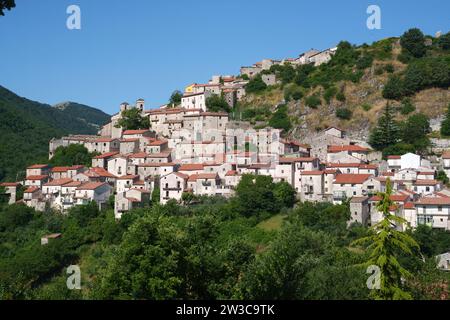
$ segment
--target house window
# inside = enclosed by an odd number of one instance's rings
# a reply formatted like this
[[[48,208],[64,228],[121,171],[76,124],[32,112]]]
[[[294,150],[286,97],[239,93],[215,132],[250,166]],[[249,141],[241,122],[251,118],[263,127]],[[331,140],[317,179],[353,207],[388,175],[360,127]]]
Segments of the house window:
[[[438,206],[438,211],[441,212],[442,210],[442,206]]]

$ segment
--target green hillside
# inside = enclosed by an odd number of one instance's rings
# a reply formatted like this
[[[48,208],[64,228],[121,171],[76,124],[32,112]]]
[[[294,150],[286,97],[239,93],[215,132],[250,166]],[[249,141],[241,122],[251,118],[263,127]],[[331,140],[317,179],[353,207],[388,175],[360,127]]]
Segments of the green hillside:
[[[305,65],[297,66],[287,65],[275,65],[262,73],[275,74],[279,83],[272,86],[266,86],[258,75],[247,86],[247,96],[238,105],[234,114],[237,119],[248,120],[262,127],[267,125],[285,129],[285,133],[301,139],[330,126],[337,126],[363,139],[367,139],[371,128],[375,125],[384,108],[388,102],[393,106],[396,112],[395,116],[398,121],[404,121],[411,114],[422,113],[431,119],[436,119],[444,114],[450,101],[450,32],[438,38],[423,34],[419,29],[411,29],[399,37],[388,38],[369,44],[355,45],[343,40],[338,44],[336,53],[329,62],[319,66]],[[276,112],[276,105],[287,104],[284,108]]]
[[[47,160],[49,140],[54,137],[60,137],[66,134],[95,134],[100,126],[106,122],[109,116],[101,111],[87,106],[71,103],[65,108],[51,106],[26,99],[19,96],[0,85],[0,181],[7,180],[16,180],[18,174],[23,174],[23,168],[30,164]]]

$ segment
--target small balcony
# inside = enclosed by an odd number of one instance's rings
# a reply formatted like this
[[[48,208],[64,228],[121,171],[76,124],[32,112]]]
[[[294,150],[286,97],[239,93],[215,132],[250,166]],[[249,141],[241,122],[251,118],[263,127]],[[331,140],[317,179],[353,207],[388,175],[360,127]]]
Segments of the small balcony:
[[[333,195],[333,200],[336,201],[341,201],[347,198],[346,193],[344,192],[334,192]]]

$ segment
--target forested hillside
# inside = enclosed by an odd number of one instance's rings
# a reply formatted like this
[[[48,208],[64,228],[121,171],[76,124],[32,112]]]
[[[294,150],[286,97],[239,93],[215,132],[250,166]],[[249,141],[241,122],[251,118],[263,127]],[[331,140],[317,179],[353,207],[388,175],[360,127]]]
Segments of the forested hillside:
[[[99,126],[103,125],[108,120],[109,116],[101,111],[90,107],[71,103],[64,108],[51,106],[26,99],[18,96],[0,85],[0,181],[8,179],[15,181],[17,174],[22,172],[27,165],[47,160],[48,154],[48,144],[51,138],[69,134],[96,134]]]

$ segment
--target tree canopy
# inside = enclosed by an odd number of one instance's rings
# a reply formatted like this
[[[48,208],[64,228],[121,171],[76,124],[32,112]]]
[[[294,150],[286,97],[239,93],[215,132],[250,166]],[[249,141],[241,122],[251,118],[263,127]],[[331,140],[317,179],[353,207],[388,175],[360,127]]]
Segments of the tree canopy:
[[[120,127],[124,130],[128,130],[149,129],[150,127],[150,122],[148,117],[146,117],[142,116],[141,111],[137,108],[133,108],[126,110],[122,111],[121,116],[121,117],[118,121],[116,127]]]

